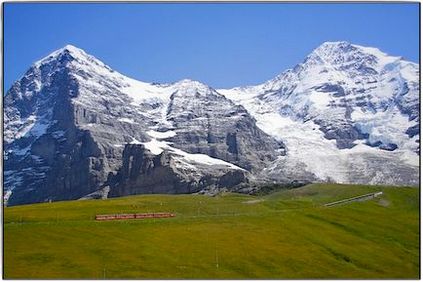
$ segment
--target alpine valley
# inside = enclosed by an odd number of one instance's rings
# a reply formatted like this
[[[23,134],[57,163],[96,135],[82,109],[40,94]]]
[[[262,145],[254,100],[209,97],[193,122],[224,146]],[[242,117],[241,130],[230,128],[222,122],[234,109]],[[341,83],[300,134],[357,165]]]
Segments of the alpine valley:
[[[146,83],[124,76],[82,50],[69,45],[56,51],[32,65],[22,78],[13,85],[4,98],[4,200],[7,205],[63,200],[116,197],[127,195],[157,193],[164,194],[197,193],[214,194],[221,191],[251,193],[268,183],[297,184],[312,182],[328,182],[419,186],[419,141],[420,135],[419,66],[400,57],[390,56],[375,48],[364,47],[344,42],[326,42],[314,50],[303,62],[260,85],[225,89],[214,89],[198,81],[184,80],[169,84]]]

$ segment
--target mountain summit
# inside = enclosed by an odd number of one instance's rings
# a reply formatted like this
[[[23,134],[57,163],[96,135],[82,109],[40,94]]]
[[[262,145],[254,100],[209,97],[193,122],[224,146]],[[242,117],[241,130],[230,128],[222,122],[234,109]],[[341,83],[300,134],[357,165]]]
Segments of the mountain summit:
[[[256,189],[256,184],[270,181],[283,182],[333,181],[345,183],[402,184],[416,185],[418,181],[419,125],[419,70],[417,65],[397,57],[391,57],[376,49],[343,42],[327,42],[314,50],[301,64],[260,85],[218,90],[196,81],[186,80],[168,84],[154,84],[134,80],[115,71],[94,57],[71,45],[67,45],[33,64],[21,79],[11,87],[4,99],[5,200],[8,205],[69,199],[111,197],[144,193],[215,193],[222,190],[249,192]]]
[[[417,64],[405,61],[400,57],[392,57],[375,48],[365,47],[343,42],[327,42],[318,47],[301,63],[261,85],[217,90],[236,103],[244,106],[257,120],[260,128],[277,139],[284,140],[288,149],[288,153],[280,164],[274,166],[277,174],[284,167],[305,167],[319,178],[337,182],[357,183],[411,183],[416,184],[419,153],[419,68]]]
[[[242,106],[236,105],[212,88],[197,81],[185,80],[171,84],[153,84],[136,81],[113,70],[97,59],[72,46],[66,46],[35,63],[20,80],[14,84],[5,97],[5,174],[6,200],[9,205],[54,200],[77,199],[83,197],[98,197],[117,196],[141,193],[182,193],[199,192],[210,193],[222,189],[243,189],[251,175],[284,152],[283,142],[274,140],[257,127],[254,119]]]

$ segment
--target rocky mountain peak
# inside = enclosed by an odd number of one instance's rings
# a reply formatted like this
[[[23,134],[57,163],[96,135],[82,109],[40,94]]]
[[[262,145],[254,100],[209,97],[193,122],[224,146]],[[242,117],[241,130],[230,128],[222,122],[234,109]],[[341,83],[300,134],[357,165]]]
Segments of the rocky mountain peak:
[[[49,54],[49,55],[34,63],[25,76],[37,76],[42,80],[41,84],[44,84],[44,81],[49,79],[54,74],[61,71],[65,71],[73,75],[81,76],[85,79],[90,76],[94,75],[109,76],[113,76],[115,77],[120,74],[111,69],[111,68],[93,56],[88,54],[83,50],[72,45],[67,45],[53,52]]]
[[[313,52],[338,52],[342,51],[343,52],[347,52],[353,50],[354,46],[350,43],[346,41],[332,41],[334,42],[329,41],[327,42],[325,42],[318,46]]]
[[[396,57],[390,56],[376,48],[363,46],[352,44],[346,41],[338,41],[334,42],[325,42],[313,50],[302,62],[260,85],[243,88],[233,88],[239,90],[253,93],[257,93],[262,91],[267,92],[277,91],[281,90],[281,93],[289,93],[293,89],[293,85],[297,85],[300,82],[316,84],[319,82],[324,83],[329,80],[334,82],[338,81],[342,82],[352,79],[354,80],[361,79],[374,81],[376,76],[381,72],[385,71],[386,65],[394,65],[400,63],[401,57]]]
[[[372,68],[377,67],[380,57],[384,57],[387,55],[375,48],[368,48],[351,44],[342,40],[341,42],[326,42],[315,49],[313,51],[306,59],[303,64],[307,67],[314,66],[314,65],[330,67],[341,68],[341,70],[352,67],[356,69],[359,68]]]
[[[371,158],[380,159],[401,158],[390,166],[402,166],[406,172],[394,177],[398,179],[415,172],[419,150],[419,68],[417,64],[406,61],[400,57],[391,56],[376,48],[357,45],[344,41],[338,42],[325,42],[311,52],[303,62],[261,85],[217,90],[238,104],[243,105],[257,120],[260,128],[269,134],[287,143],[288,153],[285,165],[289,164],[289,155],[296,163],[304,154],[303,162],[309,167],[309,171],[317,175],[326,170],[321,167],[313,167],[316,161],[309,158],[317,153],[309,151],[318,144],[322,153],[317,162],[328,164],[333,161],[339,164],[328,171],[327,178],[337,174],[337,181],[357,181],[349,179],[355,170],[347,167],[365,164],[370,167]],[[375,173],[373,177],[375,182],[381,181]],[[335,152],[336,158],[327,157]],[[369,173],[362,170],[356,175]],[[342,158],[340,152],[345,155],[348,160]],[[361,156],[361,152],[373,157]],[[303,128],[304,134],[296,128]],[[408,168],[411,163],[412,169]]]
[[[5,154],[7,173],[8,204],[79,198],[102,189],[109,190],[112,196],[158,191],[154,185],[172,184],[170,188],[159,192],[183,193],[234,187],[245,181],[244,174],[264,166],[275,159],[283,148],[283,142],[277,142],[258,128],[254,120],[243,107],[235,104],[212,88],[198,81],[186,79],[170,84],[161,84],[141,82],[114,71],[99,60],[76,47],[67,45],[35,63],[21,80],[16,82],[5,99]],[[127,181],[124,167],[135,165],[146,166],[145,169],[127,169],[144,180],[133,185]],[[158,182],[145,181],[145,174],[157,173],[157,178],[164,179],[164,183]],[[130,159],[135,157],[140,158],[136,163]],[[236,183],[230,179],[239,179]]]
[[[54,51],[34,64],[35,66],[39,67],[46,64],[49,64],[55,61],[66,62],[66,63],[74,60],[81,61],[87,61],[93,57],[89,55],[83,50],[72,45],[66,45],[64,47]]]

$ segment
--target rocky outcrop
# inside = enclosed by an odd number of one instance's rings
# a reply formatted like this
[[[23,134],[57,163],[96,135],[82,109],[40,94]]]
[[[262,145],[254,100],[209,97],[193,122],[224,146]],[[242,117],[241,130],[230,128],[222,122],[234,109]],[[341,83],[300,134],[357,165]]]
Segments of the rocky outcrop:
[[[182,167],[177,165],[172,153],[168,151],[164,151],[158,155],[154,155],[150,152],[142,145],[126,145],[123,154],[123,165],[116,175],[111,175],[108,183],[111,187],[109,195],[111,197],[139,194],[174,194],[193,193],[203,191],[217,190],[220,188],[225,188],[229,189],[248,183],[247,172],[239,169],[215,168],[199,165],[195,167]]]
[[[32,127],[13,142],[5,143],[5,154],[6,180],[10,185],[14,192],[8,199],[8,205],[48,201],[54,200],[76,199],[95,190],[97,185],[107,178],[102,169],[101,151],[89,132],[78,128],[75,123],[75,108],[71,102],[72,97],[78,93],[78,84],[71,76],[67,68],[59,68],[48,74],[50,81],[35,95],[25,97],[13,91],[10,95],[15,98],[5,101],[6,113],[14,112],[18,114],[12,119],[6,120],[6,127],[14,122],[24,120],[28,123],[33,122]],[[21,89],[31,88],[33,82],[24,78],[20,85]],[[21,107],[15,106],[16,100]],[[31,73],[26,76],[32,77]]]
[[[258,171],[269,162],[275,160],[277,156],[283,154],[285,148],[282,141],[277,141],[266,134],[257,127],[255,120],[242,106],[238,106],[211,88],[197,82],[186,80],[178,83],[178,90],[172,94],[167,113],[167,119],[178,132],[175,136],[167,139],[175,144],[174,146],[190,153],[201,153],[233,163],[245,169]]]

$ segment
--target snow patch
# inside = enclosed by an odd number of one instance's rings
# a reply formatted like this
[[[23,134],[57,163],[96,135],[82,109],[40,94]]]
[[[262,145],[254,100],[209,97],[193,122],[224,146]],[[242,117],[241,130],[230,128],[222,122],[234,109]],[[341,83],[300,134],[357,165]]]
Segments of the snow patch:
[[[151,130],[147,132],[147,133],[150,137],[158,139],[164,139],[174,137],[176,134],[176,132],[171,130],[170,131],[160,132],[152,130]]]
[[[129,143],[132,144],[144,144],[133,137],[131,137],[132,139],[133,140]]]
[[[318,92],[314,91],[310,94],[309,98],[315,107],[320,108],[318,109],[326,108],[332,99],[331,98],[330,93],[326,92]]]
[[[9,191],[6,191],[3,197],[4,203],[6,206],[9,199],[13,192],[12,190],[7,190]]]
[[[228,168],[235,169],[244,170],[244,169],[220,159],[214,158],[204,154],[194,154],[188,153],[184,151],[170,146],[170,142],[161,141],[154,139],[148,142],[142,143],[152,154],[157,155],[161,154],[165,149],[176,155],[179,160],[183,162],[187,162],[191,164],[195,164],[212,165],[223,166]]]
[[[129,118],[119,118],[118,121],[119,121],[131,124],[136,124],[136,123],[133,119]]]
[[[148,142],[142,143],[145,147],[147,149],[153,154],[156,155],[158,155],[162,153],[164,149],[166,149],[171,148],[169,147],[167,142],[159,141],[155,139],[152,139],[152,140]]]

